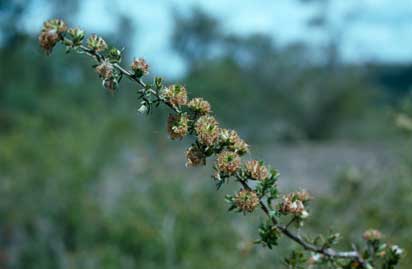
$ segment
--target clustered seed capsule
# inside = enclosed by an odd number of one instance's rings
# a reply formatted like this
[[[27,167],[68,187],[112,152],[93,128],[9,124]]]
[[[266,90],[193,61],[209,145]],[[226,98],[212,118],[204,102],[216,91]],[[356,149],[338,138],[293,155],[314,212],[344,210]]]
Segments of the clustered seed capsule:
[[[186,105],[188,100],[186,88],[184,86],[178,85],[172,85],[167,88],[164,88],[161,95],[169,103],[173,106],[176,107],[184,105]]]
[[[179,115],[170,114],[168,118],[168,124],[167,129],[169,134],[172,139],[181,139],[188,134],[188,125],[189,119],[187,115],[185,114],[177,114]]]
[[[377,241],[381,239],[382,237],[382,235],[380,231],[375,229],[369,229],[364,232],[363,235],[364,240],[369,241]]]
[[[186,167],[192,167],[206,164],[206,157],[203,151],[196,146],[190,146],[186,152],[186,159],[187,159],[186,163]]]
[[[98,52],[106,50],[108,48],[107,44],[103,38],[94,34],[90,36],[87,41],[87,45],[90,49],[95,51]]]
[[[216,164],[217,170],[221,173],[229,175],[233,175],[240,167],[240,165],[241,161],[239,156],[235,153],[230,151],[223,151],[217,155],[217,159]]]
[[[303,217],[307,217],[308,216],[308,212],[306,211],[302,200],[299,199],[299,197],[295,191],[294,193],[290,193],[284,196],[283,196],[279,211],[286,214],[292,214]]]
[[[196,121],[195,126],[195,130],[197,134],[198,141],[202,144],[210,147],[214,145],[218,140],[220,131],[219,130],[218,122],[217,121],[214,117],[207,115],[203,116],[202,116]]]
[[[237,208],[238,208],[243,212],[251,212],[259,205],[260,201],[258,196],[255,191],[247,190],[243,189],[236,194],[234,198],[234,202]]]
[[[147,62],[142,58],[137,59],[135,58],[132,63],[131,66],[132,69],[137,77],[141,77],[148,74],[149,66]]]
[[[96,71],[99,75],[101,77],[105,79],[109,79],[113,76],[113,72],[114,68],[112,64],[109,61],[105,60],[103,61],[96,67]]]
[[[46,21],[43,25],[43,27],[39,35],[38,40],[41,47],[46,53],[48,55],[50,55],[53,49],[57,42],[63,38],[63,33],[67,30],[67,26],[63,20],[57,19],[53,19]]]
[[[268,178],[269,176],[269,172],[267,168],[263,163],[256,160],[251,160],[253,161],[247,161],[245,165],[246,169],[246,172],[249,177],[255,180],[264,180]]]
[[[249,151],[249,146],[245,141],[240,138],[237,132],[233,130],[223,129],[222,129],[220,133],[220,138],[223,144],[226,144],[228,148],[229,149],[239,154],[239,155],[243,155]]]
[[[210,103],[202,98],[193,98],[188,104],[188,108],[197,113],[201,115],[209,114],[211,112],[211,108]]]

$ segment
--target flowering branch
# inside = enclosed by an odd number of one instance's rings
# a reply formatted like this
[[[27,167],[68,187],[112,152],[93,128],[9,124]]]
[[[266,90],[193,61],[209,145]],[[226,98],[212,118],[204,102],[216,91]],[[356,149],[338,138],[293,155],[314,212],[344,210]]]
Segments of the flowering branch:
[[[57,43],[62,43],[66,48],[67,53],[72,51],[92,57],[96,63],[94,67],[105,88],[114,93],[124,76],[140,85],[137,91],[140,102],[139,113],[149,113],[153,108],[162,104],[170,108],[172,112],[168,119],[167,130],[172,140],[179,140],[188,135],[193,137],[194,141],[186,151],[187,167],[205,165],[208,157],[216,156],[213,178],[218,189],[231,179],[241,184],[241,190],[233,195],[227,195],[226,200],[229,204],[229,209],[246,214],[260,208],[267,217],[266,222],[262,223],[259,229],[260,240],[256,241],[270,248],[276,245],[280,236],[285,236],[296,243],[309,254],[308,256],[302,251],[294,251],[284,262],[292,268],[301,268],[305,264],[309,266],[322,265],[332,268],[362,268],[367,269],[379,267],[385,269],[394,268],[398,263],[402,255],[402,249],[395,245],[389,246],[381,241],[382,235],[378,230],[367,230],[363,236],[366,243],[364,249],[360,250],[354,246],[352,251],[338,251],[333,248],[339,241],[340,237],[338,233],[330,234],[325,237],[321,235],[312,240],[301,236],[299,232],[309,214],[307,210],[308,204],[312,198],[306,190],[280,195],[277,185],[279,174],[276,170],[268,168],[263,161],[254,160],[242,161],[240,157],[249,152],[249,146],[235,131],[222,128],[212,115],[211,106],[207,101],[201,98],[193,98],[189,102],[185,86],[179,85],[164,86],[162,78],[156,77],[153,83],[146,83],[141,79],[148,74],[149,67],[143,58],[133,60],[130,71],[121,66],[122,52],[114,47],[109,49],[105,40],[95,34],[87,38],[87,45],[82,45],[85,34],[83,30],[76,28],[68,28],[62,20],[55,19],[45,22],[39,37],[39,44],[49,56]]]

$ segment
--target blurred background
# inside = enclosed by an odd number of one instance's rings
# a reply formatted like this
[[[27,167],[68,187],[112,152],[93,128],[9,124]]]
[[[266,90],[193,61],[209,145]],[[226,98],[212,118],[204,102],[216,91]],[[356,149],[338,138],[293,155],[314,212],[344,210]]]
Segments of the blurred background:
[[[381,229],[391,243],[397,243],[412,253],[412,143],[407,130],[412,131],[412,5],[410,0],[286,0],[282,1],[176,0],[127,1],[59,0],[0,0],[0,268],[262,268],[281,268],[285,253],[297,246],[285,239],[280,240],[281,247],[271,250],[253,245],[261,216],[257,214],[244,217],[228,212],[223,195],[235,191],[233,186],[225,186],[217,193],[209,174],[211,168],[185,169],[184,150],[189,141],[177,142],[169,141],[165,128],[167,110],[159,109],[149,116],[137,115],[138,103],[133,84],[125,81],[114,96],[104,90],[88,58],[77,55],[66,55],[60,47],[48,58],[40,49],[36,40],[43,21],[55,17],[62,18],[71,26],[79,26],[89,33],[100,33],[110,45],[125,49],[124,66],[134,57],[144,57],[151,65],[150,75],[163,75],[168,83],[180,81],[186,85],[192,97],[203,96],[210,101],[217,116],[225,127],[237,129],[251,146],[254,158],[265,160],[281,171],[280,186],[284,192],[303,187],[316,196],[311,209],[312,217],[305,228],[314,233],[331,229],[343,233],[342,248],[350,248],[350,241],[360,242],[362,231],[368,228]],[[411,268],[412,254],[405,258],[401,268]]]

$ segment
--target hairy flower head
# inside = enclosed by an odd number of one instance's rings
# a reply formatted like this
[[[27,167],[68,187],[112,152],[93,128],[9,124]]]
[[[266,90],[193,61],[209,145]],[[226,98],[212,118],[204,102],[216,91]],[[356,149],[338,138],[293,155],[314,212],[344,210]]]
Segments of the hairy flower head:
[[[186,167],[192,167],[206,164],[206,156],[202,150],[197,146],[195,145],[191,145],[186,152],[186,159],[187,159],[186,163]]]
[[[135,58],[132,63],[131,66],[132,69],[137,77],[143,77],[141,76],[146,75],[150,72],[148,72],[149,68],[149,64],[142,58],[137,59]]]
[[[168,118],[168,122],[167,129],[169,134],[172,139],[181,139],[188,134],[188,127],[189,119],[187,115],[188,114],[180,114],[174,115],[176,114],[170,114]]]
[[[162,92],[161,96],[166,99],[166,101],[175,107],[186,105],[188,100],[186,88],[184,86],[175,84],[163,89]]]
[[[233,130],[223,129],[221,129],[220,136],[221,142],[225,145],[227,145],[228,149],[232,150],[240,155],[242,155],[248,152],[249,150],[249,146],[245,141],[241,139],[237,132]]]
[[[43,27],[39,35],[38,40],[41,47],[46,53],[48,55],[50,55],[53,49],[57,42],[63,38],[62,34],[67,30],[67,26],[63,20],[57,19],[53,19],[46,21],[43,25]]]
[[[97,73],[99,74],[99,76],[105,79],[108,79],[112,77],[113,76],[113,72],[114,68],[112,64],[109,61],[105,60],[104,60],[95,68]]]
[[[97,52],[103,51],[107,49],[108,48],[107,44],[103,38],[94,34],[87,39],[87,46],[91,49]]]
[[[251,212],[259,205],[260,201],[258,195],[254,191],[243,189],[238,192],[234,197],[234,203],[238,209],[239,208],[242,212]]]
[[[63,20],[59,19],[51,19],[45,22],[44,22],[43,26],[43,30],[54,29],[59,34],[63,34],[66,30],[67,32],[67,26],[65,22]]]
[[[198,141],[202,144],[208,146],[212,146],[218,141],[219,135],[219,128],[218,123],[215,118],[209,115],[204,115],[206,116],[202,116],[196,121],[195,126],[195,130],[197,134]]]
[[[241,162],[240,158],[236,153],[229,151],[223,151],[217,155],[216,166],[217,170],[221,173],[229,175],[233,175],[240,167],[240,162]]]
[[[85,33],[82,29],[78,28],[69,28],[67,32],[70,36],[73,43],[73,45],[77,46],[81,44],[83,39],[84,39]]]
[[[193,98],[188,104],[189,109],[201,115],[209,114],[211,112],[211,108],[210,103],[202,98]]]
[[[375,229],[367,229],[363,234],[363,239],[367,241],[377,241],[381,239],[382,237],[382,235],[380,231]]]
[[[298,195],[294,192],[283,196],[280,206],[280,212],[287,214],[292,214],[300,216],[305,216],[308,214],[304,206],[303,201],[299,199]]]
[[[249,177],[255,180],[264,180],[268,178],[269,176],[269,172],[267,168],[262,162],[255,160],[250,160],[252,161],[247,161],[245,164],[246,172]]]

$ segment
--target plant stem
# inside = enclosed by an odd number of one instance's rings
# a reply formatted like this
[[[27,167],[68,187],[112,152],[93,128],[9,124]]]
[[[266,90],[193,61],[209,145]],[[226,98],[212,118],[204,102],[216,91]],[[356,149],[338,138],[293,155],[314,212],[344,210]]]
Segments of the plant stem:
[[[260,200],[260,208],[270,220],[275,227],[283,234],[290,239],[301,246],[306,250],[321,254],[327,257],[331,258],[350,259],[358,262],[364,267],[366,267],[366,263],[361,256],[359,252],[355,250],[351,251],[338,251],[334,249],[330,248],[323,248],[315,245],[306,241],[299,235],[292,232],[289,228],[289,224],[285,226],[278,223],[275,218],[271,217],[270,212],[267,206]],[[164,104],[170,108],[177,113],[181,113],[180,109],[166,102],[159,95],[158,91],[156,91],[151,88],[148,89],[146,84],[141,79],[137,77],[131,72],[127,70],[118,64],[116,63],[112,65],[120,72],[131,80],[135,82],[143,88],[138,90],[139,93],[144,93],[148,91],[160,100]],[[103,62],[105,60],[104,56],[95,51],[90,49],[83,45],[78,46],[80,51],[93,58],[99,63]],[[238,181],[242,185],[244,189],[252,190],[245,180],[244,181],[241,177],[237,177]],[[291,222],[295,221],[293,218]]]

